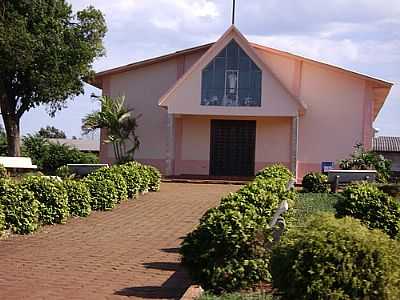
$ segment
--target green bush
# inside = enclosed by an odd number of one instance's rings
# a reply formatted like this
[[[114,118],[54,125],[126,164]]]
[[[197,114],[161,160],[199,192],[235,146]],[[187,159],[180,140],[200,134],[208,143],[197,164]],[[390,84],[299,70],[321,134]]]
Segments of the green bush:
[[[281,164],[274,164],[259,171],[256,175],[257,177],[272,178],[278,178],[282,180],[289,181],[293,179],[294,179],[294,175],[288,170],[288,168]]]
[[[21,182],[22,186],[33,193],[35,198],[41,203],[40,208],[40,220],[42,224],[46,224],[65,223],[69,215],[68,200],[68,196],[61,180],[41,176],[31,176],[29,177],[25,177]]]
[[[140,170],[140,164],[135,162],[130,162],[119,166],[120,170],[120,173],[124,178],[127,185],[127,190],[129,199],[130,198],[135,198],[138,194],[140,192],[144,190],[143,182],[142,177]]]
[[[6,178],[8,177],[8,173],[6,167],[5,169],[4,165],[0,164],[0,178]]]
[[[91,206],[93,210],[110,210],[118,203],[122,200],[128,198],[127,186],[126,182],[124,178],[120,173],[120,167],[115,167],[111,168],[102,168],[90,174],[85,178],[85,182],[89,189],[91,196]]]
[[[391,161],[384,158],[383,156],[372,151],[366,151],[361,143],[354,146],[354,151],[349,158],[341,160],[339,163],[340,168],[346,170],[362,170],[375,169],[377,172],[377,181],[384,183],[388,181],[390,177],[391,169]]]
[[[89,176],[83,179],[89,190],[91,202],[90,203],[92,210],[109,210],[115,207],[115,206],[119,201],[119,194],[117,191],[115,184],[112,180],[108,179],[97,180],[96,176]]]
[[[309,173],[304,176],[302,180],[302,183],[303,191],[309,193],[321,193],[328,192],[329,188],[327,184],[328,180],[327,176],[321,173],[317,172],[312,172],[314,173]]]
[[[101,168],[90,174],[86,177],[90,180],[96,180],[98,181],[109,180],[114,184],[116,191],[117,194],[116,203],[118,203],[128,198],[127,184],[122,174],[121,169],[119,166],[114,166],[110,168],[107,167]]]
[[[349,216],[362,220],[360,221],[371,229],[380,229],[387,233],[390,237],[395,238],[399,235],[400,227],[400,203],[396,200],[378,189],[375,185],[366,182],[348,186],[343,192],[343,197],[339,199],[335,207],[337,217]]]
[[[189,271],[194,281],[199,283],[205,288],[216,292],[237,290],[250,287],[256,283],[269,280],[270,276],[268,268],[269,252],[265,246],[271,239],[269,224],[272,216],[282,200],[288,200],[292,203],[295,193],[287,190],[288,179],[292,176],[287,176],[283,179],[269,174],[269,170],[274,173],[278,169],[274,166],[263,170],[263,176],[259,176],[253,181],[238,191],[223,198],[219,207],[208,210],[205,215],[201,218],[199,226],[184,239],[181,247],[182,261]],[[275,176],[282,175],[280,170]]]
[[[386,184],[379,184],[377,185],[378,189],[393,197],[400,198],[400,184],[398,183],[390,183]]]
[[[152,166],[146,166],[145,169],[148,174],[149,178],[149,181],[148,190],[153,192],[161,190],[160,189],[161,179],[161,175],[160,171],[156,168]]]
[[[25,234],[33,232],[37,229],[39,224],[40,204],[34,197],[33,193],[24,188],[20,185],[10,180],[2,179],[0,181],[0,205],[3,206],[3,211],[5,219],[5,227],[12,230],[14,232],[20,234]]]
[[[31,157],[34,163],[47,174],[55,174],[57,168],[68,164],[75,163],[89,164],[92,163],[98,163],[98,158],[95,154],[82,152],[75,148],[63,144],[53,143],[42,137],[37,135],[29,135],[23,138],[24,154],[27,156]]]
[[[56,175],[57,176],[64,179],[73,176],[73,174],[69,167],[66,165],[65,165],[57,168],[55,173]]]
[[[68,179],[63,182],[65,188],[67,192],[68,198],[68,203],[70,215],[75,216],[84,217],[89,215],[91,211],[91,198],[89,189],[83,181],[79,180]]]
[[[3,229],[4,231],[5,225],[5,220],[4,207],[2,203],[1,202],[0,200],[0,237],[2,234]]]
[[[341,219],[335,219],[333,215],[325,214],[312,216],[304,227],[289,231],[273,249],[271,259],[271,269],[273,286],[283,293],[283,299],[297,299],[301,300],[318,299],[353,299],[390,300],[400,299],[400,261],[397,256],[400,251],[400,244],[396,241],[390,240],[386,235],[379,231],[370,231],[356,220],[348,217]]]

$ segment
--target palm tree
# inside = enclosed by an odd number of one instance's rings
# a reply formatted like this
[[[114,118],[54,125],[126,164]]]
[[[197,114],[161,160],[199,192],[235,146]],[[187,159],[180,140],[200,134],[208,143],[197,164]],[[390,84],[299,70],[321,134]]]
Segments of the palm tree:
[[[107,96],[103,96],[99,97],[94,97],[101,103],[101,110],[93,112],[85,116],[82,121],[83,122],[82,129],[83,133],[87,134],[97,129],[102,128],[107,130],[107,139],[103,142],[112,144],[115,157],[118,162],[133,160],[135,151],[140,147],[140,141],[135,133],[137,126],[137,119],[142,115],[134,116],[133,113],[134,109],[130,109],[125,106],[124,107],[125,97],[118,97],[114,98]],[[130,148],[126,147],[129,143]]]

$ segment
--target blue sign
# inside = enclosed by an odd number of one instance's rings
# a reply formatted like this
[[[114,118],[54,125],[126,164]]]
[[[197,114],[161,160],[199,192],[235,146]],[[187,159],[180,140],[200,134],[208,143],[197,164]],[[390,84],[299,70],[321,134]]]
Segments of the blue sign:
[[[334,165],[334,162],[329,161],[325,161],[321,163],[321,170],[323,173],[327,173],[329,170],[333,169]]]

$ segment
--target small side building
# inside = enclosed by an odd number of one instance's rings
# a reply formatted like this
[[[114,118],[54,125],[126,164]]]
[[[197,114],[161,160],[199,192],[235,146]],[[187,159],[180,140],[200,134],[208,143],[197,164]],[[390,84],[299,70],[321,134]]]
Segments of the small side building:
[[[70,147],[75,148],[82,152],[91,153],[95,154],[99,157],[100,149],[100,141],[98,140],[84,139],[70,139],[54,138],[52,139],[48,139],[49,142],[54,144],[58,144],[70,146]]]
[[[395,176],[400,176],[400,136],[378,136],[373,139],[373,151],[384,156],[384,158],[392,161],[392,165],[391,167],[393,172]]]

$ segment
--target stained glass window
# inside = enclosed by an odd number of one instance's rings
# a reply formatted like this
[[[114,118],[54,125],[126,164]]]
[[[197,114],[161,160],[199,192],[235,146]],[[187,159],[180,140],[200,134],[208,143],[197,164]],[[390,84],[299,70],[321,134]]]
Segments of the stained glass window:
[[[202,72],[202,93],[201,104],[212,106],[261,106],[261,85],[262,73],[260,69],[240,47],[233,39],[206,67]]]

